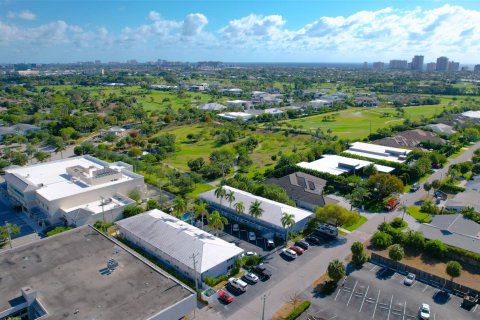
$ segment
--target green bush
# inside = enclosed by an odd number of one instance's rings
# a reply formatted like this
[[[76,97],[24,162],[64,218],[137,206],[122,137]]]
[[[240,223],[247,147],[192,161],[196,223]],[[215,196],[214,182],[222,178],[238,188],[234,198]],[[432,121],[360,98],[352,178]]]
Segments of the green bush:
[[[393,244],[393,239],[391,235],[387,233],[380,231],[376,231],[372,238],[372,244],[377,247],[384,249],[388,247]]]
[[[211,276],[205,276],[204,281],[204,283],[211,287],[213,287],[219,283],[223,281],[227,280],[227,276],[226,275],[222,275],[216,278],[215,278]]]
[[[438,240],[428,240],[425,247],[425,252],[426,254],[439,259],[444,258],[446,253],[447,253],[447,247],[442,241]]]
[[[406,234],[405,242],[404,242],[406,246],[410,248],[418,251],[422,251],[425,247],[425,240],[424,236],[422,232],[418,231],[409,230]]]
[[[71,227],[56,227],[52,230],[47,232],[47,236],[52,236],[69,230],[73,228]]]
[[[441,185],[440,190],[445,192],[452,193],[457,193],[464,192],[466,189],[463,187],[457,186],[453,184],[449,183],[445,183]]]
[[[400,217],[396,217],[390,224],[392,227],[397,229],[402,228],[402,229],[407,227],[408,225],[408,223],[401,218]]]
[[[286,317],[285,316],[285,320],[294,320],[298,318],[302,313],[310,307],[311,303],[311,302],[307,300],[303,302],[298,306]]]
[[[247,256],[242,258],[242,266],[246,267],[247,269],[253,266],[258,265],[261,261],[262,260],[260,256],[256,255],[254,256]]]

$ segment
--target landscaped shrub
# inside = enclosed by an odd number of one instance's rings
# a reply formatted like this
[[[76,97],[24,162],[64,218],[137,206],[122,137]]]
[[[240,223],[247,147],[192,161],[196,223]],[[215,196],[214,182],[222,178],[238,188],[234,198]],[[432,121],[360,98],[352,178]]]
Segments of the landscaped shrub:
[[[440,190],[446,192],[453,193],[457,193],[464,192],[466,189],[463,187],[458,186],[450,183],[445,183],[441,185]]]
[[[393,228],[404,228],[408,226],[408,223],[401,218],[400,217],[396,217],[390,224]]]
[[[205,276],[204,281],[204,283],[211,287],[213,287],[219,283],[223,281],[227,280],[227,279],[226,275],[222,275],[216,278],[215,278],[211,276]]]
[[[303,302],[298,306],[286,317],[285,316],[285,320],[294,320],[298,318],[302,313],[310,307],[311,303],[311,302],[307,300]]]
[[[372,238],[372,244],[375,246],[383,249],[389,247],[393,242],[392,236],[390,234],[380,231],[376,231]]]
[[[430,240],[426,242],[425,250],[426,248],[425,253],[433,257],[438,258],[440,259],[444,257],[447,252],[447,247],[442,241],[438,240]]]
[[[422,232],[418,231],[408,230],[410,231],[406,232],[405,245],[411,249],[413,249],[418,251],[422,251],[425,247],[425,240],[424,236]]]

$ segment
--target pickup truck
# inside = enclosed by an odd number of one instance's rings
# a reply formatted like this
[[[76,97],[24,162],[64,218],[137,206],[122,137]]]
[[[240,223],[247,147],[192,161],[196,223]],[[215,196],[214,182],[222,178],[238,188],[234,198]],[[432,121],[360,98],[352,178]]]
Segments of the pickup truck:
[[[237,278],[231,277],[233,278],[229,278],[229,282],[232,287],[242,292],[245,292],[247,289],[247,283]]]

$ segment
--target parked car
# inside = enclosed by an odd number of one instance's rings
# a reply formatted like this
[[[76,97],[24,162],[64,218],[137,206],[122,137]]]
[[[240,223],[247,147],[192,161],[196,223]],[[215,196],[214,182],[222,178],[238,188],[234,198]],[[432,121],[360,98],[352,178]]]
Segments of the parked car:
[[[248,257],[255,256],[259,255],[255,252],[250,251],[243,253],[242,256],[246,256]]]
[[[315,245],[319,245],[321,243],[319,239],[316,237],[312,235],[311,235],[307,237],[306,238],[306,242],[307,240],[309,244]]]
[[[296,246],[290,246],[289,249],[297,253],[297,255],[302,255],[304,252],[305,251],[301,248]]]
[[[431,319],[430,318],[430,308],[428,304],[424,303],[423,303],[421,307],[420,306],[419,315],[420,319],[425,320]]]
[[[249,286],[245,282],[237,278],[231,277],[233,278],[229,278],[229,284],[234,288],[242,292],[244,292],[247,290],[247,286]]]
[[[219,297],[220,301],[221,300],[227,304],[232,303],[234,299],[233,296],[226,291],[224,290],[219,290],[217,293]]]
[[[267,239],[266,246],[268,250],[274,249],[275,248],[275,244],[273,240],[271,239]]]
[[[338,237],[338,228],[335,226],[331,224],[320,224],[314,231],[316,235],[320,236],[337,237]]]
[[[309,243],[304,240],[299,240],[295,242],[295,246],[299,247],[305,250],[307,250],[309,247]]]
[[[294,251],[288,248],[284,248],[282,251],[283,254],[287,257],[291,259],[296,259],[297,257],[297,253]]]
[[[420,188],[419,184],[415,183],[416,184],[413,184],[410,190],[411,192],[415,192],[419,190]]]
[[[415,280],[415,274],[411,273],[407,273],[409,274],[406,276],[404,280],[404,284],[409,286],[412,285]]]
[[[259,278],[258,276],[251,272],[249,272],[244,275],[244,277],[245,279],[251,282],[256,283],[258,282]]]
[[[389,199],[388,199],[385,205],[385,210],[389,211],[393,211],[399,204],[399,200],[395,198],[391,198]]]
[[[249,231],[248,236],[249,241],[254,241],[256,240],[256,236],[254,232],[250,232]]]
[[[238,232],[239,230],[239,225],[237,224],[233,224],[232,229],[232,231],[234,231]]]
[[[263,281],[270,279],[270,278],[272,275],[271,271],[266,268],[263,264],[258,264],[260,265],[253,266],[251,270],[258,275],[259,278]]]

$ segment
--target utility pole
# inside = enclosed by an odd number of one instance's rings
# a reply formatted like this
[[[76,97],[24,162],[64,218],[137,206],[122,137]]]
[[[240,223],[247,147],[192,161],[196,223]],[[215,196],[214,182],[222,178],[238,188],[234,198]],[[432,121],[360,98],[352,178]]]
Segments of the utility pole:
[[[263,301],[262,317],[262,320],[266,319],[265,318],[265,310],[266,298],[267,296],[268,295],[264,294],[262,299]]]
[[[196,261],[196,255],[197,254],[193,253],[191,258],[193,261],[194,271],[195,287],[197,296],[198,294],[198,283],[197,278]],[[195,306],[194,311],[194,318],[196,318],[195,310],[196,308]]]

